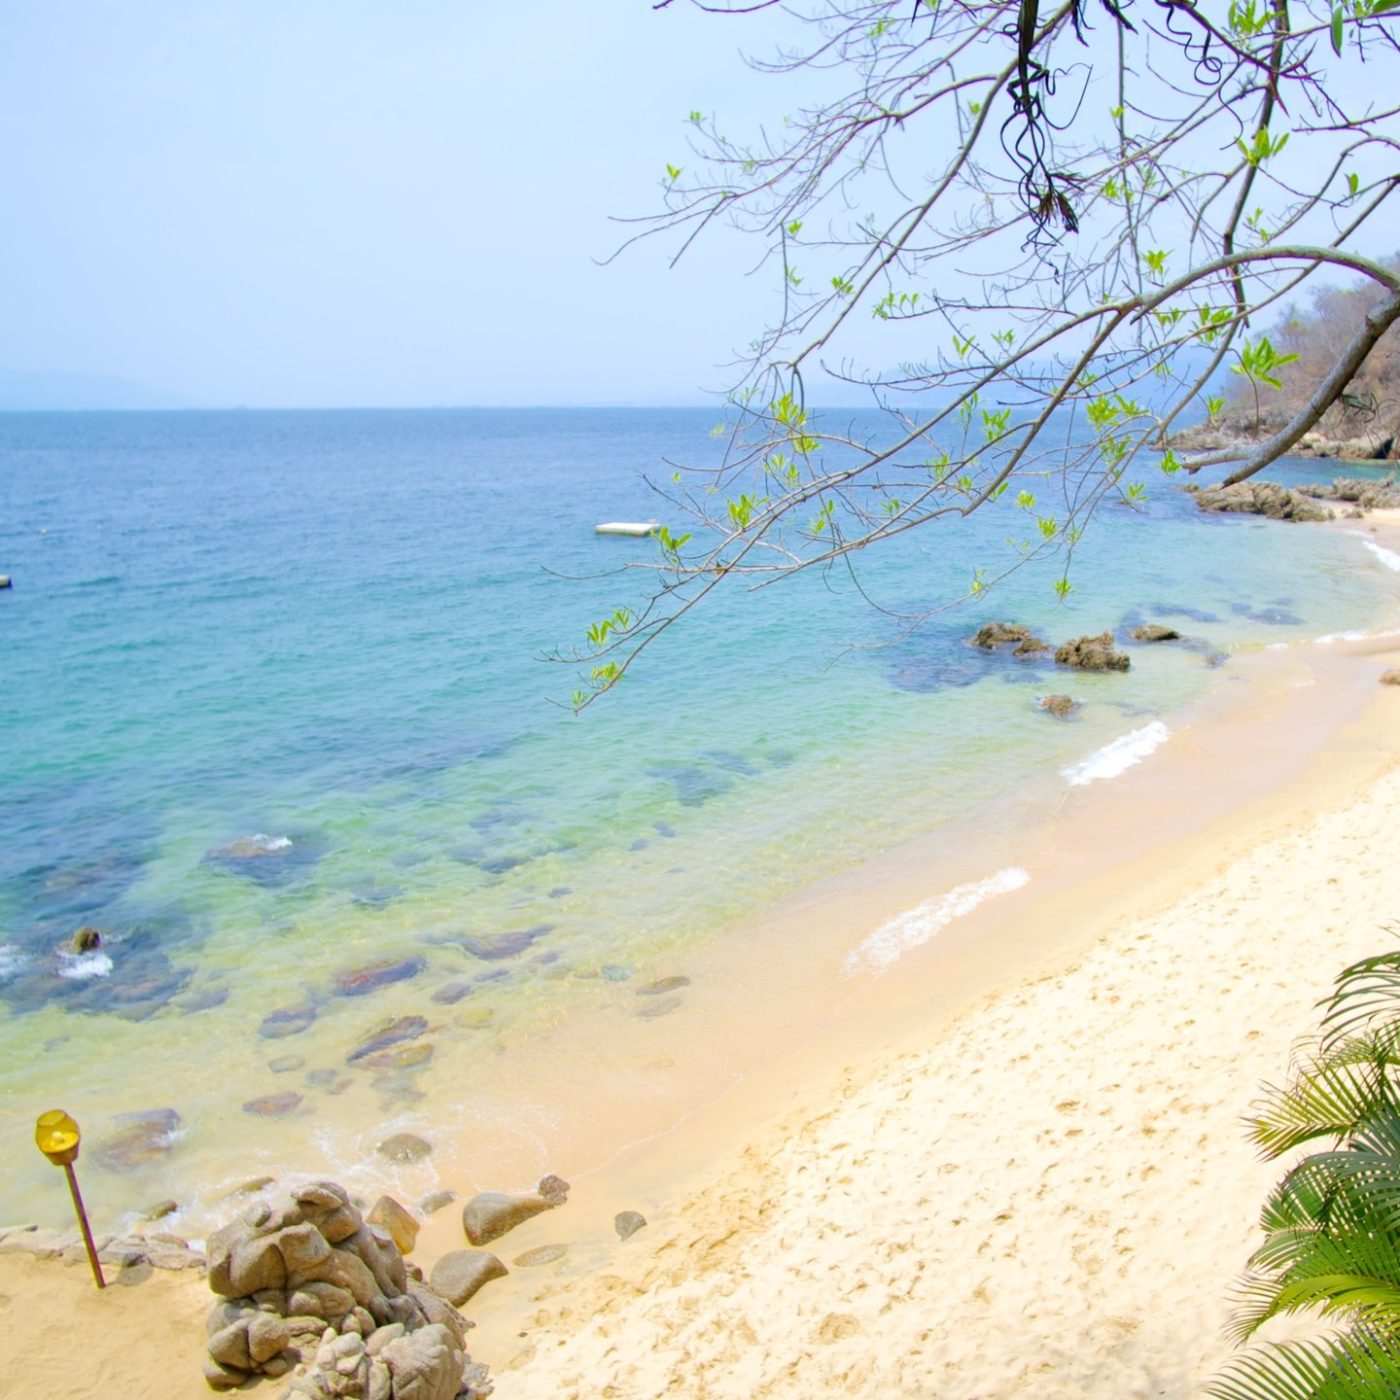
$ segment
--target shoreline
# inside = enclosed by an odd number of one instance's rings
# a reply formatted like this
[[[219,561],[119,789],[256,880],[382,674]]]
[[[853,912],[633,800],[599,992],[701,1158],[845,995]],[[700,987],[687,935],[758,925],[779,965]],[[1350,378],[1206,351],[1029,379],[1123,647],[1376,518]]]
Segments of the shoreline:
[[[744,1200],[739,1236],[758,1239],[767,1219],[805,1201],[779,1169],[796,1163],[797,1143],[821,1138],[823,1121],[853,1101],[870,1106],[883,1130],[932,1070],[911,1071],[910,1058],[931,1066],[957,1035],[968,1035],[993,1060],[998,1051],[978,1034],[1009,1005],[1071,981],[1082,967],[1121,946],[1126,929],[1190,901],[1253,846],[1333,813],[1359,788],[1393,781],[1400,754],[1393,695],[1377,693],[1378,658],[1400,650],[1394,637],[1239,657],[1242,683],[1177,721],[1164,748],[1121,779],[1067,791],[1024,861],[1030,883],[990,899],[900,958],[895,975],[832,978],[852,949],[883,923],[950,889],[1006,868],[1005,852],[970,832],[951,856],[943,833],[921,837],[862,869],[825,881],[758,924],[742,950],[708,948],[695,961],[696,1004],[686,1006],[698,1043],[726,1049],[741,1030],[770,1053],[747,1064],[740,1053],[707,1065],[679,1122],[663,1100],[675,1065],[663,1065],[647,1036],[672,1018],[631,1022],[635,1042],[622,1048],[623,1092],[635,1094],[628,1137],[629,1104],[605,1104],[585,1135],[533,1162],[493,1163],[491,1145],[443,1141],[422,1180],[459,1188],[515,1187],[551,1169],[575,1181],[569,1206],[516,1230],[499,1248],[506,1261],[534,1245],[570,1241],[570,1255],[551,1268],[516,1272],[471,1301],[473,1355],[491,1366],[501,1396],[541,1396],[602,1387],[605,1369],[639,1363],[607,1358],[617,1344],[577,1320],[601,1311],[624,1327],[669,1327],[674,1346],[695,1352],[699,1343],[678,1323],[697,1308],[719,1340],[725,1304],[702,1288],[744,1272],[731,1247],[713,1246],[726,1265],[677,1269],[663,1260],[707,1254],[721,1197]],[[801,1384],[754,1377],[747,1342],[686,1389],[674,1355],[666,1384],[681,1393],[810,1394],[822,1389],[913,1388],[933,1382],[861,1370],[851,1354],[870,1345],[866,1320],[833,1302],[811,1356],[849,1361],[846,1379],[803,1369]],[[561,1101],[582,1093],[600,1066],[570,1067],[570,1036],[560,1028],[502,1069],[507,1081],[553,1063]],[[0,1294],[52,1296],[55,1308],[85,1281],[76,1271],[0,1256]],[[1285,966],[1283,974],[1316,973],[1321,983],[1298,999],[1301,1020],[1260,1036],[1261,1077],[1281,1071],[1291,1039],[1311,1028],[1306,1008],[1351,954],[1314,967]],[[197,1370],[202,1325],[181,1355],[164,1354],[161,1377],[117,1388],[148,1397],[207,1395]],[[126,1289],[122,1305],[207,1308],[202,1282],[161,1280],[158,1291]],[[413,1258],[424,1264],[462,1243],[456,1208],[428,1219]],[[705,999],[706,970],[725,959],[735,979],[754,978],[747,1001],[724,1009]],[[933,1076],[953,1084],[949,1100],[981,1094],[972,1079],[995,1066],[963,1068],[944,1058]],[[621,1248],[610,1228],[615,1210],[638,1208],[654,1223]],[[756,1026],[739,1023],[776,993],[791,995],[803,1010]],[[764,989],[777,948],[791,965],[798,947],[806,953],[789,986]],[[614,1369],[617,1396],[659,1393],[662,1382]],[[753,1279],[756,1299],[786,1298],[788,1271]],[[1132,834],[1125,816],[1149,817],[1154,806],[1168,816]],[[920,1167],[910,1139],[894,1154],[910,1173]],[[631,1287],[658,1291],[675,1306],[639,1302]],[[1362,929],[1358,954],[1376,950],[1384,935]],[[996,1394],[973,1369],[967,1396]],[[771,1354],[776,1344],[749,1315],[744,1322]],[[1222,1262],[1229,1278],[1243,1265],[1245,1249]],[[872,1206],[892,1187],[867,1181]],[[1248,1207],[1248,1230],[1273,1170]],[[401,1188],[406,1205],[418,1197],[410,1174]],[[826,1228],[809,1213],[797,1235]],[[1284,730],[1300,738],[1296,750],[1278,744]],[[869,1162],[849,1163],[856,1187]],[[1341,698],[1349,725],[1327,707]],[[1015,1326],[988,1314],[988,1330]],[[847,1233],[852,1251],[871,1244]]]

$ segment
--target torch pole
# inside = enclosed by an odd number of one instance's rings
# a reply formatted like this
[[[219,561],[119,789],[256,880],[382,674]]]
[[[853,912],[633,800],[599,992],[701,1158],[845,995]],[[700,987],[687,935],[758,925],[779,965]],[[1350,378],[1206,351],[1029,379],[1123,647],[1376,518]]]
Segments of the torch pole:
[[[100,1289],[105,1288],[105,1282],[72,1163],[63,1164],[74,1207],[82,1233],[86,1251],[96,1285]]]

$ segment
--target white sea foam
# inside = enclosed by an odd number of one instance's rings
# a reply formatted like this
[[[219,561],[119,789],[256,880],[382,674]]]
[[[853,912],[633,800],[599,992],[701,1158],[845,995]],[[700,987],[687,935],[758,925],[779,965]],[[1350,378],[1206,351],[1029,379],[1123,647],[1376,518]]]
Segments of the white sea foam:
[[[970,913],[988,898],[1012,892],[1027,884],[1030,877],[1023,868],[1008,867],[981,881],[964,884],[899,915],[883,924],[861,943],[846,959],[845,969],[849,974],[862,970],[879,971],[891,965],[906,952],[925,943],[955,919]]]
[[[1081,761],[1061,770],[1071,786],[1080,786],[1117,777],[1144,759],[1169,738],[1170,730],[1162,721],[1155,721],[1150,724],[1121,736]]]
[[[15,945],[5,944],[0,944],[0,981],[4,981],[19,974],[28,965],[29,957],[22,949]]]
[[[291,839],[285,836],[272,836],[262,833],[256,833],[248,839],[248,845],[256,847],[262,851],[270,853],[289,849],[293,844]]]
[[[1329,645],[1339,641],[1355,641],[1364,640],[1369,636],[1366,632],[1358,630],[1349,630],[1325,634],[1314,639],[1314,645]]]
[[[107,977],[113,969],[113,962],[109,955],[99,950],[80,954],[60,953],[59,958],[58,976],[74,980],[85,980],[96,977]]]
[[[1361,540],[1365,548],[1373,554],[1383,566],[1394,572],[1400,572],[1400,554],[1377,543],[1360,530],[1350,530],[1346,532],[1355,536]]]

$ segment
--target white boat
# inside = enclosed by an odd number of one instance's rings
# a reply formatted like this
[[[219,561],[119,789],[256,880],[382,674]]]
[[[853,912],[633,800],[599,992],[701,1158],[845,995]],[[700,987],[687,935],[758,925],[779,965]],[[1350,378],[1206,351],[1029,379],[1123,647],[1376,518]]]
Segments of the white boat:
[[[660,522],[649,521],[647,522],[606,522],[596,525],[595,533],[601,535],[611,535],[635,537],[645,537],[653,535],[661,528]]]

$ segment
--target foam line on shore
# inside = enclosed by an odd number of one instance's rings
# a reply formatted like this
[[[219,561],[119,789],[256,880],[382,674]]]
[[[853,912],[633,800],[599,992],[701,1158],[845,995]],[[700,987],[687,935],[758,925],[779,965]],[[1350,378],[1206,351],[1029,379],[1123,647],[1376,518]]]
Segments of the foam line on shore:
[[[1391,571],[1400,573],[1400,554],[1379,544],[1359,531],[1348,531],[1362,540],[1363,546],[1375,556],[1382,565]]]
[[[1099,749],[1078,763],[1067,766],[1061,772],[1071,786],[1082,786],[1119,776],[1148,756],[1170,737],[1170,730],[1164,722],[1159,720],[1121,736]]]
[[[1020,889],[1029,882],[1030,876],[1022,867],[1007,867],[982,880],[960,885],[901,914],[881,925],[847,956],[845,967],[847,974],[865,970],[876,972],[884,970],[909,951],[926,943],[955,919],[967,915],[988,899]]]

